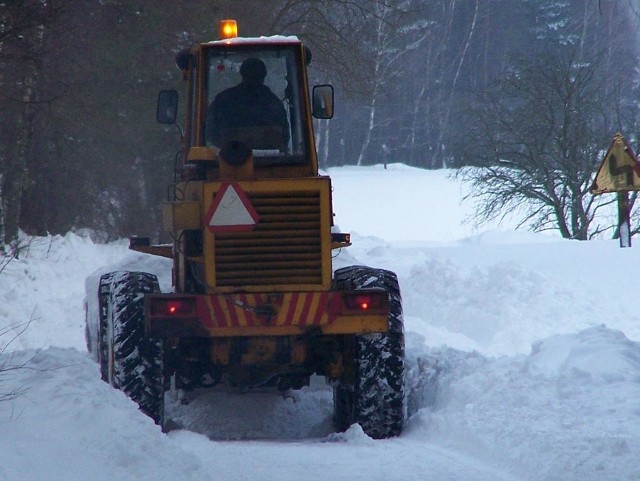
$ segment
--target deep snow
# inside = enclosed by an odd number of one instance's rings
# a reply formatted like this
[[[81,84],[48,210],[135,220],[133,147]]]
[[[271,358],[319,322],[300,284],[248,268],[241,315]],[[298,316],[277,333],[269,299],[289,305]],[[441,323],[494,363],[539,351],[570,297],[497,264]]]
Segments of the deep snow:
[[[429,172],[393,164],[386,170],[381,167],[331,169],[337,225],[352,233],[354,245],[336,256],[335,267],[358,263],[388,268],[398,273],[404,301],[407,350],[408,423],[401,438],[373,442],[356,425],[344,434],[331,433],[331,395],[322,381],[316,379],[311,387],[284,397],[266,392],[250,394],[215,392],[200,393],[187,407],[172,402],[168,408],[175,421],[190,429],[164,434],[123,395],[100,381],[98,367],[89,359],[84,344],[84,281],[88,275],[115,267],[160,272],[162,289],[169,289],[168,261],[129,252],[125,242],[97,246],[85,236],[71,235],[30,239],[30,246],[0,271],[0,342],[4,349],[0,363],[11,371],[0,372],[0,396],[17,389],[25,392],[0,404],[0,480],[243,480],[247,479],[316,480],[640,480],[640,316],[636,307],[636,280],[640,267],[639,247],[620,249],[616,241],[579,242],[511,230],[509,224],[476,229],[466,221],[471,206],[460,201],[466,189],[446,171]]]

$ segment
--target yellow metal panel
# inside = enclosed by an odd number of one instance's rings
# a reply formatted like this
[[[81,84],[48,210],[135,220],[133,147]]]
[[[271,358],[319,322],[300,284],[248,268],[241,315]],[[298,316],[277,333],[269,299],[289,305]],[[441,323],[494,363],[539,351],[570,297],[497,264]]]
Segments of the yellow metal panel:
[[[285,339],[281,337],[268,336],[248,338],[244,337],[240,345],[238,343],[239,339],[231,337],[217,338],[212,339],[211,345],[210,356],[213,363],[217,365],[229,365],[231,361],[230,353],[234,350],[234,345],[236,350],[236,358],[238,355],[237,348],[239,347],[242,351],[239,359],[239,363],[247,366],[265,364],[281,364],[278,358],[283,352],[287,352],[290,357],[290,363],[296,365],[303,365],[308,359],[306,342],[293,338]]]
[[[134,246],[129,248],[135,251],[153,255],[160,256],[173,259],[173,247],[170,245],[153,245],[151,246]]]
[[[328,325],[318,326],[318,330],[324,334],[330,335],[359,334],[386,332],[388,328],[387,316],[371,316],[365,317],[339,316],[335,321]],[[294,324],[283,326],[280,325],[268,326],[227,327],[223,328],[210,328],[210,335],[215,338],[232,337],[255,336],[294,336],[303,335],[308,331],[308,326],[302,326]]]
[[[218,159],[218,151],[212,148],[208,147],[196,146],[189,149],[187,156],[187,161],[214,161]]]
[[[230,340],[227,338],[218,338],[212,340],[211,355],[211,359],[214,364],[228,364],[230,357]]]
[[[201,228],[201,221],[202,217],[200,209],[200,202],[189,201],[187,202],[170,202],[162,204],[163,222],[165,230],[169,232],[175,232],[181,230],[197,230]]]
[[[241,364],[248,365],[255,364],[259,364],[262,362],[266,362],[273,361],[276,353],[276,340],[272,337],[262,337],[260,338],[256,338],[250,339],[246,350],[241,357]]]
[[[331,289],[331,232],[330,181],[328,177],[312,177],[299,179],[268,179],[240,181],[236,183],[250,199],[260,218],[254,229],[248,232],[214,233],[205,228],[203,238],[205,261],[205,279],[209,292],[232,292],[241,289],[247,292],[263,291],[267,289],[274,291],[327,290]],[[219,182],[210,182],[203,185],[203,198],[202,213],[208,213],[217,193],[225,183]],[[202,224],[206,226],[208,220],[204,218]]]
[[[306,361],[307,357],[307,352],[305,344],[299,341],[293,344],[291,352],[291,364],[302,364]]]
[[[263,293],[258,294],[244,293],[214,296],[205,295],[200,298],[203,302],[199,314],[201,327],[213,337],[260,336],[298,335],[316,329],[326,334],[354,334],[376,332],[385,332],[387,328],[387,313],[375,312],[343,314],[338,313],[339,294],[328,292],[292,292],[283,294]]]

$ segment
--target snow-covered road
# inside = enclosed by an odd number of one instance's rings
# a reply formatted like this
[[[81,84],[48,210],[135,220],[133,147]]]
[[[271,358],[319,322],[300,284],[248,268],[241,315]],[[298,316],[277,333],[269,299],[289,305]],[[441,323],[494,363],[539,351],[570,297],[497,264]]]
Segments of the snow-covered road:
[[[335,258],[336,267],[358,263],[397,270],[404,301],[407,351],[407,403],[410,415],[403,435],[395,440],[372,441],[355,426],[343,434],[331,433],[331,394],[321,382],[285,398],[268,392],[249,394],[202,393],[185,406],[172,403],[169,414],[186,429],[164,434],[121,393],[101,382],[98,369],[84,350],[84,278],[97,269],[123,268],[162,272],[161,286],[169,288],[167,261],[128,252],[124,242],[98,246],[82,235],[30,239],[32,244],[0,272],[0,372],[0,396],[21,389],[19,396],[0,402],[0,481],[67,480],[123,481],[142,480],[386,480],[640,481],[640,318],[635,294],[640,263],[640,248],[619,249],[613,241],[578,242],[508,230],[478,232],[461,222],[468,212],[457,203],[462,187],[441,172],[428,172],[392,164],[387,168],[333,169],[336,220],[344,230],[353,232],[354,245]],[[390,191],[383,203],[356,201],[365,186]]]

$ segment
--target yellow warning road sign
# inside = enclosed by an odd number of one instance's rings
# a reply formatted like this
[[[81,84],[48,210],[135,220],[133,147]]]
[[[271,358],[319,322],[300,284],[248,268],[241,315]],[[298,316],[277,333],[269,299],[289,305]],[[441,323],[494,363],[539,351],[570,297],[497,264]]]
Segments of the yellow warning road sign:
[[[595,195],[610,192],[635,191],[640,190],[640,164],[634,153],[621,134],[617,133],[615,136],[599,168],[594,182],[590,190]]]

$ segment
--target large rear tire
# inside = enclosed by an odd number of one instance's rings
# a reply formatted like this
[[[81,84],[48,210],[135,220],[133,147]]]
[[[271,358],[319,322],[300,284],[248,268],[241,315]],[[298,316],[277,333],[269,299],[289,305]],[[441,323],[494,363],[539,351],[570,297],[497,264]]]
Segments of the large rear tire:
[[[160,292],[157,278],[153,275],[141,272],[129,272],[123,271],[106,274],[100,280],[100,331],[104,330],[103,343],[98,338],[99,355],[106,349],[106,355],[101,364],[101,371],[111,385],[121,390],[139,405],[140,410],[162,426],[164,413],[163,341],[148,338],[145,334],[144,321],[144,294]]]
[[[106,382],[109,382],[109,356],[108,335],[109,309],[113,279],[122,273],[116,272],[112,272],[103,275],[100,277],[98,289],[98,313],[96,339],[96,355],[100,368],[101,379]]]
[[[390,307],[388,332],[380,334],[356,335],[354,345],[353,380],[341,379],[334,387],[334,419],[337,430],[343,430],[355,423],[359,424],[367,435],[375,439],[380,439],[398,436],[402,430],[404,419],[404,337],[401,298],[397,277],[393,272],[361,266],[353,266],[336,270],[334,278],[336,290],[352,290],[378,288],[385,290],[389,296]]]

